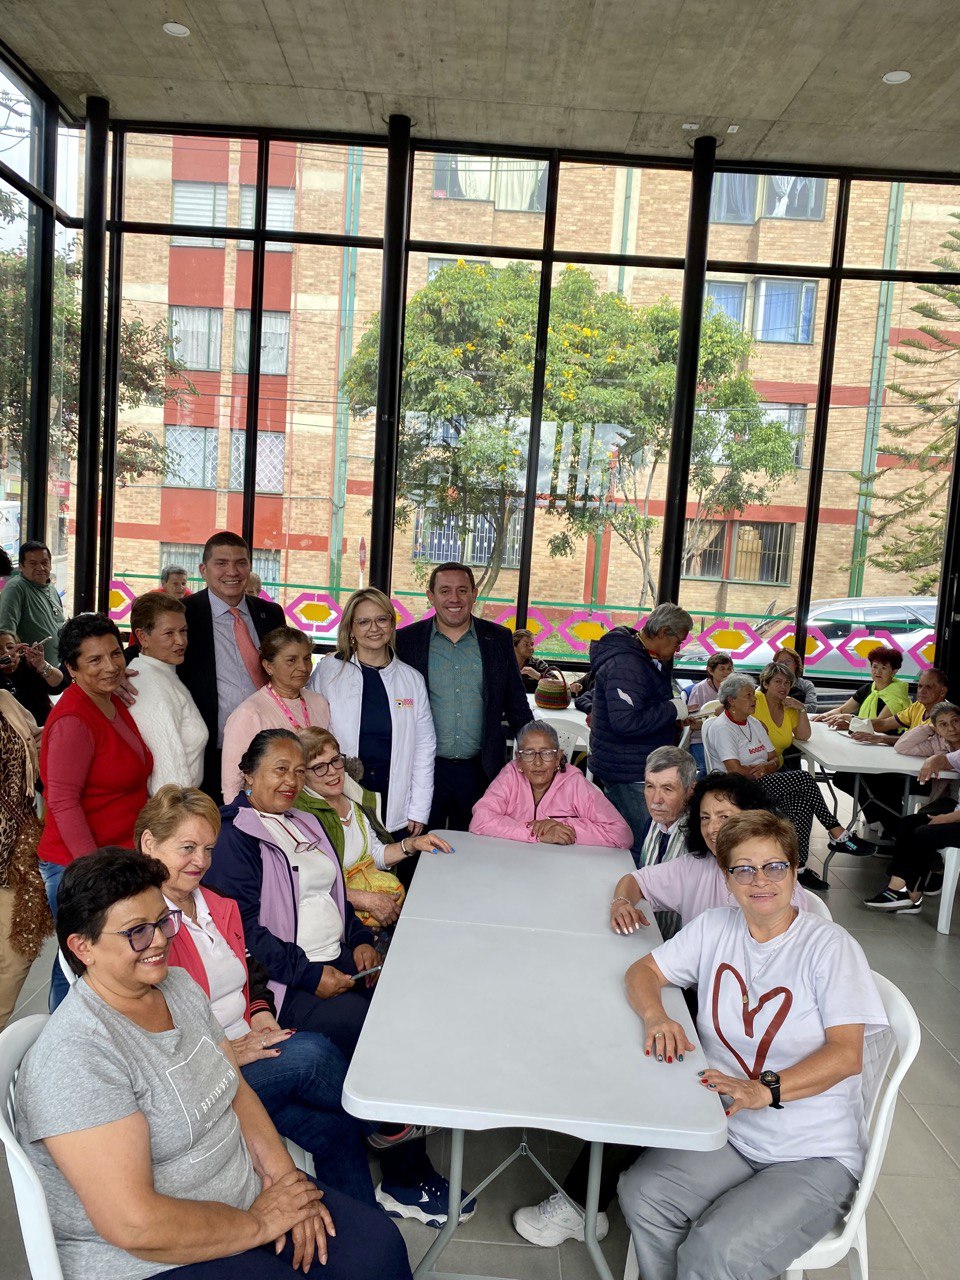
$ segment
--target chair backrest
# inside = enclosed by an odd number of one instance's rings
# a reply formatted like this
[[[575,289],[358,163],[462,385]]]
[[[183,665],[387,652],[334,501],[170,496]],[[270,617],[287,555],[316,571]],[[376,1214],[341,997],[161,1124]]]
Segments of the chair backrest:
[[[571,717],[567,717],[547,715],[538,715],[538,719],[545,721],[557,734],[561,748],[569,760],[574,749],[579,746],[589,747],[589,730],[581,723]]]
[[[813,914],[827,920],[832,921],[833,917],[826,903],[814,893],[804,890],[807,907],[807,910]]]
[[[716,752],[711,745],[712,736],[718,723],[717,717],[711,717],[703,721],[701,732],[702,743],[704,748],[705,759],[708,771],[722,770],[722,760],[718,759]]]
[[[872,976],[880,994],[890,1029],[865,1038],[862,1077],[863,1104],[869,1139],[864,1168],[858,1189],[837,1244],[849,1247],[855,1237],[873,1194],[891,1131],[900,1085],[918,1053],[921,1039],[920,1024],[912,1007],[901,991],[892,982],[874,971]]]
[[[62,1273],[44,1192],[38,1176],[15,1135],[13,1093],[16,1076],[24,1056],[39,1035],[48,1020],[48,1015],[33,1015],[10,1023],[0,1034],[0,1140],[5,1148],[9,1172],[14,1191],[24,1248],[33,1280],[62,1280]]]

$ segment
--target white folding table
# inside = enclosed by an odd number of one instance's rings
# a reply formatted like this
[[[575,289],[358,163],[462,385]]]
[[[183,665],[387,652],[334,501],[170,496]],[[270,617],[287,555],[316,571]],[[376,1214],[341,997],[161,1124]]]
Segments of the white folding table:
[[[626,1002],[622,977],[629,964],[661,941],[655,925],[625,938],[608,930],[609,899],[617,878],[633,866],[624,851],[528,845],[453,832],[453,856],[422,857],[345,1082],[342,1102],[349,1113],[375,1120],[439,1125],[451,1129],[450,1205],[461,1203],[464,1131],[529,1126],[570,1134],[591,1143],[584,1225],[584,1242],[601,1280],[613,1280],[595,1236],[603,1143],[715,1150],[726,1142],[726,1123],[719,1097],[698,1087],[699,1051],[670,1066],[643,1055],[643,1026]],[[456,1280],[433,1269],[459,1224],[453,1213],[416,1270],[417,1277]],[[679,990],[667,989],[664,1004],[696,1044],[695,1031]],[[476,1195],[519,1155],[529,1156],[554,1187],[559,1185],[524,1143],[469,1194]]]

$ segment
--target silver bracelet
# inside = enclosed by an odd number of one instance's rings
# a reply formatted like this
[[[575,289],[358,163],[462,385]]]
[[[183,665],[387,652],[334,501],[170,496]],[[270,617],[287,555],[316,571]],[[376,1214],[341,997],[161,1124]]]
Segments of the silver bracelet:
[[[615,903],[619,901],[625,902],[628,905],[634,906],[635,905],[631,900],[624,896],[620,895],[613,898],[611,902],[611,909]]]

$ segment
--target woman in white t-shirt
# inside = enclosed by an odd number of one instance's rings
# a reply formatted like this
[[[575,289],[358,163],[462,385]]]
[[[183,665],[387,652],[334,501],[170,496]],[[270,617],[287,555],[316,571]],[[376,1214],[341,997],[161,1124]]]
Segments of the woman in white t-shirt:
[[[717,1091],[729,1120],[727,1145],[711,1152],[648,1150],[620,1180],[619,1196],[645,1280],[688,1280],[709,1275],[714,1280],[771,1280],[840,1222],[852,1202],[862,1171],[866,1145],[861,1076],[864,1038],[888,1025],[883,1006],[861,948],[841,927],[792,905],[798,859],[795,833],[791,824],[771,813],[755,811],[729,819],[720,832],[717,855],[738,905],[706,911],[627,971],[628,1000],[644,1022],[645,1052],[667,1067],[695,1050],[680,1024],[667,1017],[660,994],[664,985],[698,986],[700,1012],[696,1023],[704,1054],[703,1067],[688,1085]]]
[[[835,852],[843,852],[857,856],[871,856],[876,848],[849,832],[829,809],[812,775],[804,770],[782,769],[779,756],[764,726],[756,716],[756,685],[749,675],[735,673],[723,681],[717,694],[723,708],[706,732],[709,737],[709,753],[716,768],[750,777],[760,782],[773,805],[784,813],[796,827],[799,853],[799,882],[809,890],[827,890],[828,883],[807,866],[812,820],[815,816],[828,833],[828,847]]]

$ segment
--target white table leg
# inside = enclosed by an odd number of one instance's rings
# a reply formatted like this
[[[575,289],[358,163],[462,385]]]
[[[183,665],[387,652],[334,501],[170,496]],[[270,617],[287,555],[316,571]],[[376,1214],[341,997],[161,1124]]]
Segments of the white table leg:
[[[602,1280],[613,1280],[612,1274],[606,1262],[597,1239],[596,1230],[603,1149],[603,1142],[592,1142],[590,1148],[589,1166],[584,1221],[584,1243],[595,1269]]]
[[[416,1280],[430,1274],[435,1263],[454,1234],[459,1224],[459,1208],[462,1196],[462,1183],[464,1140],[464,1130],[454,1128],[451,1132],[451,1153],[449,1181],[448,1213],[446,1222],[416,1269],[414,1273]]]

